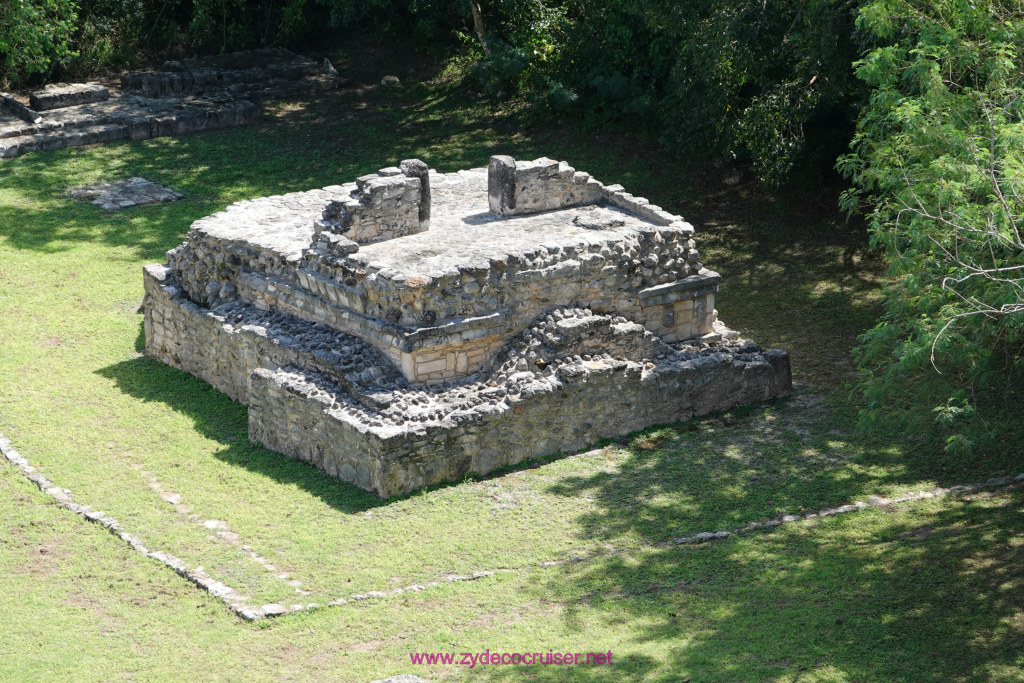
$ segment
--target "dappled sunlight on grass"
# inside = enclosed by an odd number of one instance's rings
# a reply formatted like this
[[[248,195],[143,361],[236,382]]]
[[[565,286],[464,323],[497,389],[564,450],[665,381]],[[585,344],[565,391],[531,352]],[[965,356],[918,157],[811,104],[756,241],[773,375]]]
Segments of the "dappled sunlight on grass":
[[[578,566],[563,577],[550,577],[544,590],[574,596],[576,606],[567,613],[604,612],[608,623],[632,622],[637,629],[636,642],[671,642],[677,644],[660,663],[656,680],[679,680],[688,675],[700,681],[761,680],[945,680],[976,675],[1014,660],[1021,665],[1019,616],[1024,608],[1024,572],[1017,549],[1005,542],[1024,531],[1021,490],[953,503],[930,502],[920,508],[886,512],[879,510],[846,517],[801,523],[777,532],[733,538],[711,547],[652,550],[627,559],[615,556]],[[615,680],[599,670],[578,671],[574,680]],[[1001,603],[994,604],[988,596],[993,585],[1010,587]],[[553,680],[540,668],[531,671],[544,680]],[[492,680],[506,680],[502,673],[493,673]],[[973,572],[981,563],[984,573]]]

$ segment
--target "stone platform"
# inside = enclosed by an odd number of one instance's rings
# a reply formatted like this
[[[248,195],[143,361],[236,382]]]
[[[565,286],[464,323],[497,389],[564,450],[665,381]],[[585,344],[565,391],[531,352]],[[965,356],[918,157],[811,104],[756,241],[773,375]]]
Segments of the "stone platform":
[[[250,408],[250,438],[386,497],[555,452],[582,448],[594,440],[786,393],[790,387],[789,356],[740,339],[717,320],[713,301],[721,277],[700,265],[690,224],[617,186],[607,186],[565,164],[545,159],[525,163],[495,156],[489,168],[440,175],[414,159],[349,184],[239,203],[193,224],[184,244],[168,253],[168,264],[145,269],[147,354],[199,376]]]
[[[122,74],[122,90],[113,92],[98,84],[57,84],[30,94],[28,106],[7,93],[0,93],[0,158],[15,157],[30,151],[50,150],[126,139],[139,140],[254,123],[262,118],[261,101],[333,91],[346,83],[331,67],[280,49],[268,49],[166,63],[162,69]]]

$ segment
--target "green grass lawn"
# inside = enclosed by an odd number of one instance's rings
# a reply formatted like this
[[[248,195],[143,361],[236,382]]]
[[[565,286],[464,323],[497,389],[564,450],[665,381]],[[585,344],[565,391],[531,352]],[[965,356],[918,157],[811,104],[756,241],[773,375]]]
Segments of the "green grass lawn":
[[[440,580],[446,575],[497,569],[493,576],[249,624],[168,569],[136,554],[110,533],[56,506],[6,464],[0,465],[0,680],[369,680],[407,671],[431,680],[734,681],[1024,680],[1024,493],[1018,490],[932,500],[797,524],[701,546],[663,547],[672,537],[929,486],[971,482],[1024,470],[1024,459],[1013,445],[954,463],[926,438],[912,443],[889,434],[857,435],[849,349],[878,314],[879,270],[858,227],[833,214],[827,198],[768,199],[750,185],[726,187],[707,175],[687,175],[654,147],[574,128],[521,126],[515,116],[463,101],[457,91],[440,84],[349,91],[317,102],[280,105],[260,127],[35,154],[0,163],[0,429],[26,458],[81,502],[109,513],[152,548],[166,550],[260,603],[325,603],[339,597]],[[143,356],[141,268],[181,242],[190,223],[235,201],[344,182],[413,156],[442,171],[485,165],[491,153],[559,158],[694,221],[703,262],[725,276],[717,306],[724,321],[762,344],[790,349],[798,388],[793,397],[687,423],[652,429],[586,454],[531,463],[510,472],[385,501],[247,441],[245,409],[202,382]],[[480,652],[613,651],[613,664],[604,667],[411,665],[409,652]],[[140,175],[186,194],[180,202],[110,213],[65,197],[66,188]]]

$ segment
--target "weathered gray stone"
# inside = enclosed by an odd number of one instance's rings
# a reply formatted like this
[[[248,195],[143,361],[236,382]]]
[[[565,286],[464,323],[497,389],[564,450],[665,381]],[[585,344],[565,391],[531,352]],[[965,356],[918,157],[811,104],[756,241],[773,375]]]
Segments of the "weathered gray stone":
[[[278,48],[166,63],[162,71],[122,73],[122,91],[106,99],[101,96],[107,89],[91,84],[60,85],[33,94],[35,100],[51,108],[40,112],[29,109],[9,95],[0,94],[0,110],[18,118],[12,120],[0,114],[0,158],[11,158],[30,151],[48,150],[127,139],[138,140],[250,124],[262,118],[262,111],[257,102],[267,99],[300,96],[334,90],[346,84],[345,79],[323,72],[321,64]]]
[[[429,169],[426,163],[417,159],[409,159],[401,162],[400,167],[400,171],[407,176],[418,179],[420,183],[419,219],[421,231],[429,228],[431,200],[431,195],[429,177]]]
[[[391,167],[380,169],[377,174],[362,176],[356,180],[355,187],[347,197],[329,202],[319,218],[313,222],[313,231],[319,235],[316,242],[327,241],[321,248],[332,256],[343,256],[354,252],[347,243],[339,242],[336,238],[340,236],[357,244],[368,244],[422,232],[429,228],[430,206],[424,207],[424,188],[428,202],[430,196],[426,165],[418,160],[408,160],[403,162],[403,168]]]
[[[489,169],[489,207],[493,213],[504,216],[522,215],[565,208],[592,205],[604,198],[606,194],[604,186],[585,173],[578,172],[566,163],[543,158],[532,161],[517,161],[507,156],[492,157]],[[671,224],[673,220],[660,220],[660,216],[648,216],[649,210],[640,211],[641,204],[623,206],[646,219],[658,218],[660,226]],[[593,229],[607,227],[606,223],[595,222],[584,217],[578,217],[577,224]]]
[[[34,124],[39,123],[42,119],[39,113],[24,105],[10,94],[0,92],[0,112],[5,112],[14,116],[29,124]]]
[[[82,200],[91,200],[91,203],[109,211],[136,206],[179,200],[183,195],[140,177],[134,177],[128,179],[95,186],[88,186],[69,189],[68,195],[75,199]]]
[[[491,168],[436,175],[416,160],[325,189],[242,202],[193,224],[184,244],[168,253],[168,266],[150,266],[145,270],[147,354],[195,374],[250,407],[250,438],[385,497],[555,452],[580,449],[600,438],[785,394],[791,384],[788,355],[741,340],[717,320],[713,301],[720,277],[693,259],[692,227],[677,216],[637,213],[606,205],[607,196],[626,197],[561,162],[544,159],[523,163],[496,157]],[[488,210],[502,172],[515,176],[515,204],[550,207],[502,216]],[[582,179],[610,195],[593,192],[590,205],[565,205],[564,194],[549,203],[539,193]],[[417,232],[425,190],[432,208],[430,230]],[[630,195],[619,203],[646,208],[650,203]]]
[[[491,157],[488,172],[488,199],[490,211],[495,214],[504,216],[514,214],[516,195],[515,189],[516,179],[516,168],[515,161],[511,156],[497,155]]]
[[[95,83],[74,83],[70,84],[49,84],[43,90],[30,93],[30,107],[37,111],[43,111],[94,102],[106,101],[109,97],[109,92],[107,88]]]
[[[257,50],[230,53],[165,62],[160,69],[126,72],[121,75],[121,87],[124,92],[135,92],[150,97],[174,96],[229,91],[237,95],[259,98],[262,93],[269,93],[275,89],[286,89],[289,82],[301,90],[311,85],[340,81],[329,62],[318,62],[297,55],[283,48],[265,48]]]

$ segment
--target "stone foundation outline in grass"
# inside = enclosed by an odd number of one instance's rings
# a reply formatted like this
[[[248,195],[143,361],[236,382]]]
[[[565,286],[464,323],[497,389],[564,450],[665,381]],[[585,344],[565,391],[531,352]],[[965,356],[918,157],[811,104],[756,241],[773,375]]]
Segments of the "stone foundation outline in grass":
[[[72,198],[83,201],[88,200],[93,204],[108,211],[162,202],[175,201],[183,197],[182,194],[164,187],[140,177],[134,177],[98,185],[70,188],[67,193]]]
[[[497,569],[477,571],[471,574],[446,574],[442,580],[383,590],[349,594],[322,605],[318,603],[285,605],[280,604],[252,605],[231,587],[214,579],[200,567],[190,569],[182,560],[167,552],[152,549],[114,518],[85,504],[75,502],[70,491],[55,484],[14,449],[10,441],[0,434],[0,452],[17,471],[62,507],[92,522],[99,524],[139,553],[168,567],[201,589],[220,599],[234,614],[247,621],[255,621],[293,613],[340,606],[412,592],[419,592],[448,583],[479,580],[496,574],[522,570]],[[993,477],[984,482],[919,490],[888,498],[874,495],[847,504],[803,514],[785,514],[727,529],[694,533],[657,545],[662,548],[683,545],[705,544],[756,531],[770,531],[788,524],[825,518],[865,510],[953,495],[970,495],[984,491],[1024,486],[1024,472],[1014,476]],[[606,548],[604,552],[587,555],[573,555],[562,560],[546,561],[524,568],[530,570],[589,561],[598,557],[622,552]],[[584,457],[604,450],[598,449],[576,456]]]

